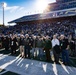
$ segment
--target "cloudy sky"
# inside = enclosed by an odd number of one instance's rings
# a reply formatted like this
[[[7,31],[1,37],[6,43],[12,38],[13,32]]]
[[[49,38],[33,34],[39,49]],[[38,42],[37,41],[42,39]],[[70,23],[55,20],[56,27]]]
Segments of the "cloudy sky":
[[[5,10],[5,24],[8,24],[6,23],[12,20],[16,19],[25,15],[35,14],[38,13],[42,13],[43,9],[45,9],[46,5],[49,3],[55,2],[55,0],[0,0],[0,20],[0,24],[2,24],[2,16],[3,18],[2,5],[1,5],[4,1],[6,3],[5,7],[6,5]]]

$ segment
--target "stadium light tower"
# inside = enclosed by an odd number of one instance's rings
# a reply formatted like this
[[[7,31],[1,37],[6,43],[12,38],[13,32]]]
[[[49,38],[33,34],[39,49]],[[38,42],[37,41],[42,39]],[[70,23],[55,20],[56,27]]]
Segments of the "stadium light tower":
[[[4,8],[8,5],[4,2],[2,2],[1,5],[3,9],[3,27],[5,25],[4,22],[4,18],[5,14],[4,13]]]

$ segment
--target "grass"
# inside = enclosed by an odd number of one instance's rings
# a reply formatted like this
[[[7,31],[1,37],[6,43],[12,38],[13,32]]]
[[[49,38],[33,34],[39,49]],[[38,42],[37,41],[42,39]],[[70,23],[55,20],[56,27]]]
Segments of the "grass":
[[[70,60],[71,64],[71,66],[76,67],[76,59],[71,58]]]
[[[0,49],[0,54],[6,54],[11,56],[11,50]],[[19,51],[18,49],[15,55],[14,53],[12,56],[18,56],[20,52]]]
[[[76,64],[76,59],[71,59],[75,64]]]

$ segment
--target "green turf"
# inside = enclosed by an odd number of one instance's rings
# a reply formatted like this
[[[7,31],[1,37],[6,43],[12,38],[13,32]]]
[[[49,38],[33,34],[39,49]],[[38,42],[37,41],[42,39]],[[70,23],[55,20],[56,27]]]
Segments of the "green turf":
[[[71,58],[70,60],[71,64],[71,66],[76,67],[76,59]]]
[[[71,59],[75,64],[76,64],[76,59]]]
[[[0,49],[0,54],[6,54],[14,56],[18,56],[20,52],[18,51],[17,50],[16,54],[11,54],[11,50],[8,50]]]

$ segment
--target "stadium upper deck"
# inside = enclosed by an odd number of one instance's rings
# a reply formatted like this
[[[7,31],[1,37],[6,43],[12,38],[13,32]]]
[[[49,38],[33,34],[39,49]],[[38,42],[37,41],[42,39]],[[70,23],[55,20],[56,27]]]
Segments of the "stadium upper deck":
[[[56,0],[56,2],[65,2],[74,1],[76,0]]]
[[[15,20],[8,22],[9,23],[13,23],[24,22],[29,21],[40,20],[45,19],[56,18],[61,17],[74,16],[76,15],[76,0],[57,0],[55,3],[49,4],[49,11],[46,10],[46,13],[40,14],[36,14],[32,15],[24,16]]]
[[[57,0],[56,2],[48,5],[49,9],[48,11],[53,11],[66,9],[75,8],[76,6],[76,0]]]

